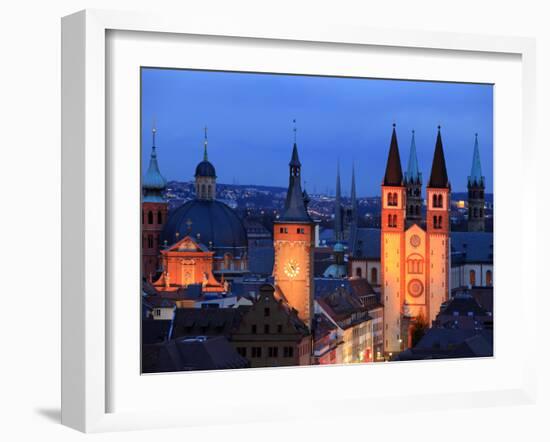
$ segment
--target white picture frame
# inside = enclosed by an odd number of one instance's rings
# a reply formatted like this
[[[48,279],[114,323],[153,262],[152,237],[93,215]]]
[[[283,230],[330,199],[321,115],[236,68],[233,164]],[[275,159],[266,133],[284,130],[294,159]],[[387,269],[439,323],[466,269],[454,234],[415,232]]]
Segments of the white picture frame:
[[[198,17],[176,17],[93,10],[87,10],[63,18],[62,25],[62,351],[62,423],[85,432],[206,424],[214,418],[223,422],[223,416],[201,416],[201,410],[176,410],[160,401],[152,410],[113,411],[109,403],[109,393],[114,387],[109,375],[113,358],[108,329],[112,321],[108,298],[109,272],[110,213],[109,176],[117,173],[116,166],[109,163],[107,122],[108,117],[107,34],[111,32],[144,32],[175,36],[210,36],[282,41],[288,44],[311,43],[377,47],[381,51],[392,48],[413,48],[444,52],[452,51],[475,54],[480,58],[485,54],[505,54],[519,57],[521,65],[521,121],[516,122],[520,127],[522,174],[527,175],[534,162],[535,142],[535,42],[527,38],[367,29],[333,25],[294,27],[290,25],[242,21],[221,23]],[[467,407],[474,401],[479,405],[496,405],[500,403],[532,403],[535,395],[535,361],[527,357],[514,372],[516,377],[496,388],[450,393],[403,394],[390,388],[376,402],[359,400],[366,394],[360,390],[354,397],[332,398],[359,412],[406,410],[412,402],[419,409]],[[519,226],[521,238],[518,250],[522,274],[527,274],[528,256],[536,256],[535,231],[527,228],[527,221],[536,218],[536,194],[523,188],[519,190],[523,201]],[[281,419],[295,416],[295,407],[282,408],[276,402],[271,409],[268,405],[243,416],[244,421],[264,420],[268,412],[272,418]],[[535,278],[521,278],[518,312],[536,303]],[[270,376],[281,376],[288,382],[304,382],[305,376],[316,368],[280,370],[281,375],[272,370]],[[521,352],[534,352],[536,325],[533,320],[524,324],[524,345]],[[309,406],[318,417],[322,417],[326,403],[319,399],[303,399],[296,407]],[[353,366],[346,373],[346,377],[360,379],[367,367]],[[260,386],[265,372],[253,371],[246,377]],[[384,364],[375,370],[390,370],[399,377],[402,366]],[[210,379],[222,379],[226,374],[209,373]],[[149,377],[148,383],[161,382],[160,377]],[[331,367],[331,377],[342,367]],[[247,395],[234,401],[245,403]],[[338,409],[341,414],[348,412],[345,406]],[[455,362],[458,371],[464,362]],[[501,165],[495,161],[495,174]]]

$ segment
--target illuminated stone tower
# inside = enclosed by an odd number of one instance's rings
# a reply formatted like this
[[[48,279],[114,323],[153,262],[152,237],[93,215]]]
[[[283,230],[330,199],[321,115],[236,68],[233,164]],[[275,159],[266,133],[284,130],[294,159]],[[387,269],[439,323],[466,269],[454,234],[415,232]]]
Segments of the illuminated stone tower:
[[[468,231],[476,232],[477,231],[485,231],[485,220],[484,216],[485,202],[485,186],[484,177],[482,174],[481,164],[478,145],[478,137],[476,132],[475,137],[474,151],[470,176],[468,176]]]
[[[153,126],[152,133],[153,138],[151,154],[148,169],[143,177],[142,184],[142,276],[150,280],[153,279],[159,270],[160,236],[167,217],[167,204],[162,195],[166,187],[166,181],[160,172],[157,159],[156,146],[156,128]]]
[[[402,261],[405,236],[405,223],[406,189],[403,182],[403,176],[397,138],[394,123],[393,127],[386,169],[382,185],[381,236],[381,281],[384,309],[384,352],[388,354],[401,351],[401,313],[404,297],[404,290],[403,265]]]
[[[428,251],[427,280],[427,299],[428,309],[427,316],[430,325],[435,318],[442,303],[448,299],[449,287],[449,255],[450,245],[449,238],[450,226],[449,222],[450,208],[450,195],[451,187],[447,173],[440,128],[438,130],[429,183],[427,187],[427,215],[426,224]]]
[[[404,180],[407,191],[407,204],[406,208],[407,228],[416,223],[420,226],[422,219],[422,193],[421,189],[422,183],[422,175],[419,170],[416,149],[415,138],[415,134],[413,129],[412,134],[411,144],[407,168]]]
[[[301,189],[301,164],[299,160],[297,146],[295,141],[293,148],[291,160],[289,164],[289,184],[283,213],[274,225],[274,249],[275,253],[273,274],[277,292],[287,300],[290,306],[297,310],[299,316],[310,328],[313,315],[313,260],[314,238],[314,224],[307,212],[304,195]]]

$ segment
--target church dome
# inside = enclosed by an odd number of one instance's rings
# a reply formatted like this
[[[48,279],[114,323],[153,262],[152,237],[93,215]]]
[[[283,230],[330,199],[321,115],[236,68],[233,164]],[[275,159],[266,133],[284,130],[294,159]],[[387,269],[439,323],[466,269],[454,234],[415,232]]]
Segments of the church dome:
[[[220,201],[196,199],[185,203],[171,212],[161,235],[161,242],[171,245],[189,234],[193,236],[201,243],[215,251],[216,256],[221,256],[226,252],[230,253],[235,257],[240,256],[247,250],[247,233],[241,220],[234,210]]]
[[[195,173],[195,177],[201,176],[202,177],[216,177],[216,172],[214,167],[212,163],[207,160],[203,160],[205,161],[202,161],[197,165]]]

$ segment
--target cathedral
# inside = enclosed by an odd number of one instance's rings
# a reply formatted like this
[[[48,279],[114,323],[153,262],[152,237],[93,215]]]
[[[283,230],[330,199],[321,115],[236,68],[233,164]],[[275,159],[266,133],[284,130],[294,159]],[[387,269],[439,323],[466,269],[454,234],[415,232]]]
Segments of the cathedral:
[[[208,140],[206,128],[204,136],[203,158],[195,168],[195,198],[168,212],[168,206],[162,195],[166,188],[166,181],[160,172],[157,159],[156,131],[153,127],[153,142],[149,166],[142,180],[142,276],[155,284],[156,289],[163,292],[174,292],[194,284],[201,285],[203,292],[226,292],[227,282],[248,272],[248,242],[246,230],[242,221],[235,211],[221,201],[216,200],[216,171],[208,156]]]
[[[448,300],[449,292],[449,266],[450,250],[449,231],[450,195],[451,187],[447,174],[441,131],[438,129],[430,176],[426,191],[427,208],[424,228],[418,216],[420,212],[418,200],[422,178],[418,170],[415,151],[411,148],[412,165],[403,176],[397,137],[394,124],[385,173],[382,185],[381,240],[381,290],[384,307],[385,327],[384,353],[389,354],[401,351],[409,346],[408,339],[413,321],[424,321],[430,324],[437,314],[442,303]]]

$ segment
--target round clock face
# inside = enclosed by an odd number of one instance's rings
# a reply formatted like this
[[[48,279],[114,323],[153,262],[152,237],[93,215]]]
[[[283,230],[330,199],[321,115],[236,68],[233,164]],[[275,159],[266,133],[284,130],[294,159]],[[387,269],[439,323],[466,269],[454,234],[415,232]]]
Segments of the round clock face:
[[[415,234],[416,235],[412,235],[410,239],[410,244],[415,248],[419,246],[421,242],[421,240],[419,236]]]
[[[284,267],[284,271],[286,275],[290,278],[294,278],[299,275],[300,269],[299,264],[294,259],[290,259],[285,265]]]
[[[408,284],[408,291],[411,296],[416,297],[421,296],[424,290],[424,288],[423,284],[420,280],[416,279],[412,279]]]

